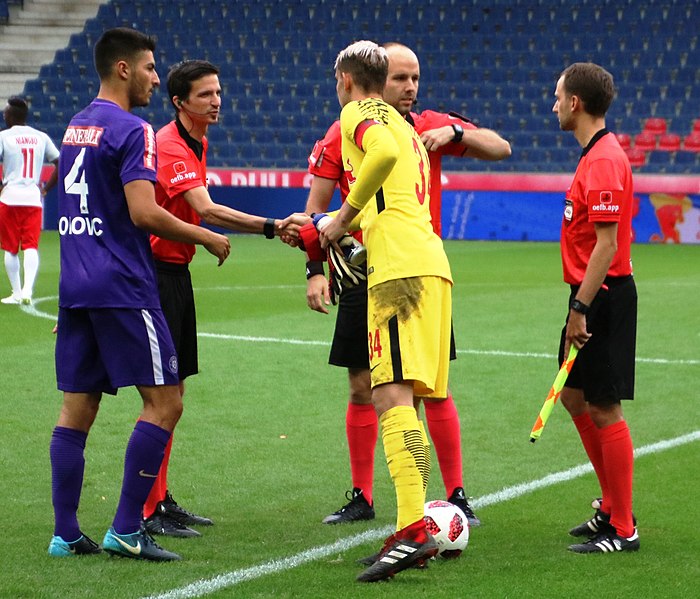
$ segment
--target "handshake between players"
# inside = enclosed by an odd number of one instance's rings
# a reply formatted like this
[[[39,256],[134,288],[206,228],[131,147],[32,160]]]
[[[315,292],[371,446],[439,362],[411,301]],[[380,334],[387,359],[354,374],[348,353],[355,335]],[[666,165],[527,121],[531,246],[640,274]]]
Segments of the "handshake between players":
[[[346,232],[347,228],[338,218],[324,213],[320,213],[308,218],[308,222],[298,230],[298,238],[281,235],[281,239],[293,247],[298,247],[307,253],[308,258],[306,271],[307,279],[317,276],[323,278],[324,284],[314,287],[315,291],[307,292],[307,303],[311,309],[328,314],[328,304],[336,305],[343,290],[360,284],[367,279],[366,249],[362,243],[352,235]],[[284,228],[288,220],[294,218],[298,224],[299,212],[280,222],[280,228]],[[323,264],[327,260],[329,268],[329,281],[326,285]]]

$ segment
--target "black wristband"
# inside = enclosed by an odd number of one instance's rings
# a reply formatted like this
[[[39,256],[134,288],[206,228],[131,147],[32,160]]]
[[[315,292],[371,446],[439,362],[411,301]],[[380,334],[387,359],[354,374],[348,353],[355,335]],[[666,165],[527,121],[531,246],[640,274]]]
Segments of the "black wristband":
[[[275,218],[267,218],[263,226],[263,232],[264,236],[268,239],[273,239],[275,236]]]
[[[319,261],[307,261],[306,266],[306,276],[307,280],[316,275],[320,275],[325,276],[323,262]]]
[[[581,314],[586,315],[590,307],[577,299],[573,299],[570,304],[570,309],[575,311]]]

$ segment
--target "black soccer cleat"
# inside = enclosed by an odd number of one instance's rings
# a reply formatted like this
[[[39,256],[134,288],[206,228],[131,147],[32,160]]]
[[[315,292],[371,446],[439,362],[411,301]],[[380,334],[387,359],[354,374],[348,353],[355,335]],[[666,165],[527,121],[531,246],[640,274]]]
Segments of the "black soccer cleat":
[[[569,530],[569,535],[576,537],[586,537],[593,538],[604,532],[615,532],[613,527],[610,524],[610,515],[600,510],[600,505],[602,505],[602,499],[598,498],[593,500],[592,507],[596,510],[594,516],[590,519],[575,527]],[[633,525],[636,526],[637,522],[636,517],[632,513]]]
[[[70,557],[84,555],[92,555],[102,553],[102,550],[98,544],[81,532],[81,536],[75,541],[67,542],[60,536],[53,536],[50,543],[48,550],[49,555],[56,557]]]
[[[610,515],[603,512],[599,509],[596,509],[594,516],[590,519],[577,526],[576,526],[569,530],[569,534],[574,537],[587,537],[592,538],[604,532],[609,532],[612,527],[610,524]]]
[[[361,582],[376,582],[389,579],[398,573],[409,568],[418,567],[424,567],[428,560],[438,554],[438,546],[433,537],[426,532],[424,541],[398,538],[395,534],[390,536],[386,541],[378,559],[358,576],[357,580]]]
[[[144,519],[143,523],[147,532],[152,535],[161,535],[182,538],[198,537],[202,535],[197,531],[183,524],[163,513],[156,511],[148,518]]]
[[[361,489],[353,487],[352,491],[346,491],[346,498],[350,501],[339,510],[325,517],[322,522],[326,524],[338,524],[357,521],[372,520],[375,518],[375,512],[373,506],[368,503]]]
[[[629,552],[639,550],[640,546],[639,536],[636,527],[632,536],[628,538],[618,535],[613,527],[608,525],[611,530],[602,533],[584,543],[570,545],[568,549],[573,552],[581,554],[600,553]]]
[[[368,567],[373,565],[381,556],[383,552],[379,552],[371,555],[357,560],[356,559],[357,563]],[[428,569],[429,560],[427,558],[420,561],[415,562],[410,568],[417,569]]]
[[[117,534],[111,526],[105,536],[103,542],[103,547],[105,551],[111,555],[135,559],[161,562],[170,561],[177,561],[181,559],[179,555],[173,552],[166,550],[158,545],[148,532],[142,529],[135,533],[125,535]]]
[[[467,518],[470,527],[477,527],[481,525],[481,521],[475,514],[473,510],[469,504],[463,488],[461,487],[457,487],[446,501],[460,508]]]
[[[166,491],[165,499],[159,503],[156,511],[167,516],[185,526],[210,526],[214,524],[211,519],[193,513],[179,506],[172,496],[169,491]]]

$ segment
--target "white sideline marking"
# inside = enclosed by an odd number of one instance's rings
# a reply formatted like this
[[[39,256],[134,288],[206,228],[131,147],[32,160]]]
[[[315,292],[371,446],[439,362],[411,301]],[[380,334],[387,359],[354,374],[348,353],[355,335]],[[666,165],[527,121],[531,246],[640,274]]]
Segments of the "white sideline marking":
[[[201,338],[209,338],[227,340],[254,342],[262,342],[282,344],[318,346],[331,346],[329,341],[304,340],[298,339],[286,339],[270,337],[264,337],[237,335],[206,333],[199,332],[197,336]]]
[[[36,308],[37,305],[48,301],[53,301],[58,300],[58,296],[47,296],[49,297],[35,298],[33,300],[33,304],[29,305],[20,305],[20,310],[32,316],[38,317],[50,320],[57,321],[57,315],[53,315],[42,311]]]
[[[263,342],[283,344],[318,346],[330,346],[330,341],[305,340],[284,338],[249,336],[224,334],[208,333],[199,332],[197,337],[252,342]],[[518,352],[499,350],[489,350],[457,349],[458,354],[480,355],[510,357],[538,358],[554,360],[557,356],[555,354],[531,352]],[[696,359],[641,358],[637,357],[635,362],[642,363],[673,365],[700,365],[700,360]]]
[[[312,548],[287,558],[269,561],[259,565],[222,574],[209,579],[203,579],[180,588],[157,595],[150,596],[144,599],[187,599],[201,597],[246,581],[291,569],[312,561],[347,550],[359,545],[384,538],[393,532],[394,527],[389,525],[383,528],[370,530],[337,541],[331,544]],[[537,480],[512,486],[474,500],[473,504],[476,509],[514,499],[531,492],[563,482],[569,481],[594,471],[592,466],[588,463],[549,475]],[[700,429],[684,435],[643,446],[635,450],[635,458],[657,453],[679,446],[700,440]]]
[[[199,332],[197,337],[250,342],[261,342],[296,345],[319,346],[330,346],[330,341],[323,341],[268,337],[207,333]],[[555,360],[557,355],[547,353],[527,352],[519,352],[496,350],[457,349],[458,354],[532,358]],[[35,298],[33,305],[21,305],[20,309],[29,315],[55,321],[58,316],[37,309],[38,304],[49,301],[58,300],[57,296]],[[700,365],[700,360],[696,359],[637,358],[635,362],[664,365]]]
[[[285,285],[246,285],[224,286],[198,287],[192,288],[195,292],[218,291],[248,291],[271,290],[288,290],[292,289],[297,290],[302,289],[306,289],[306,285],[294,284],[289,284]]]

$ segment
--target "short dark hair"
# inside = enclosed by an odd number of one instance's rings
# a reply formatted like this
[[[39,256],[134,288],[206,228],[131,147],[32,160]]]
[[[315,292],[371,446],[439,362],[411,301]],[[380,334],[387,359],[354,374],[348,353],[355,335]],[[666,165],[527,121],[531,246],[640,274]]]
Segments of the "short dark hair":
[[[388,56],[385,48],[379,46],[375,43],[367,40],[362,40],[352,44],[339,53],[335,62],[335,69],[341,72],[346,72],[351,74],[356,84],[366,91],[371,92],[382,92],[388,75]]]
[[[28,105],[25,99],[19,96],[11,96],[7,101],[8,108],[6,109],[9,117],[16,123],[22,123],[26,122],[29,110]]]
[[[152,37],[130,28],[119,27],[105,31],[95,45],[94,52],[94,64],[99,77],[103,79],[109,77],[114,63],[120,60],[132,61],[140,53],[144,51],[155,51],[155,39]]]
[[[579,63],[570,64],[562,73],[564,80],[564,88],[567,95],[577,95],[582,101],[585,112],[596,117],[604,117],[615,96],[615,89],[613,76],[607,71],[595,63]]]
[[[167,77],[167,86],[168,96],[172,103],[175,96],[182,100],[186,99],[190,94],[192,87],[192,83],[207,75],[219,75],[219,68],[213,64],[205,60],[192,59],[177,63],[170,68]]]

